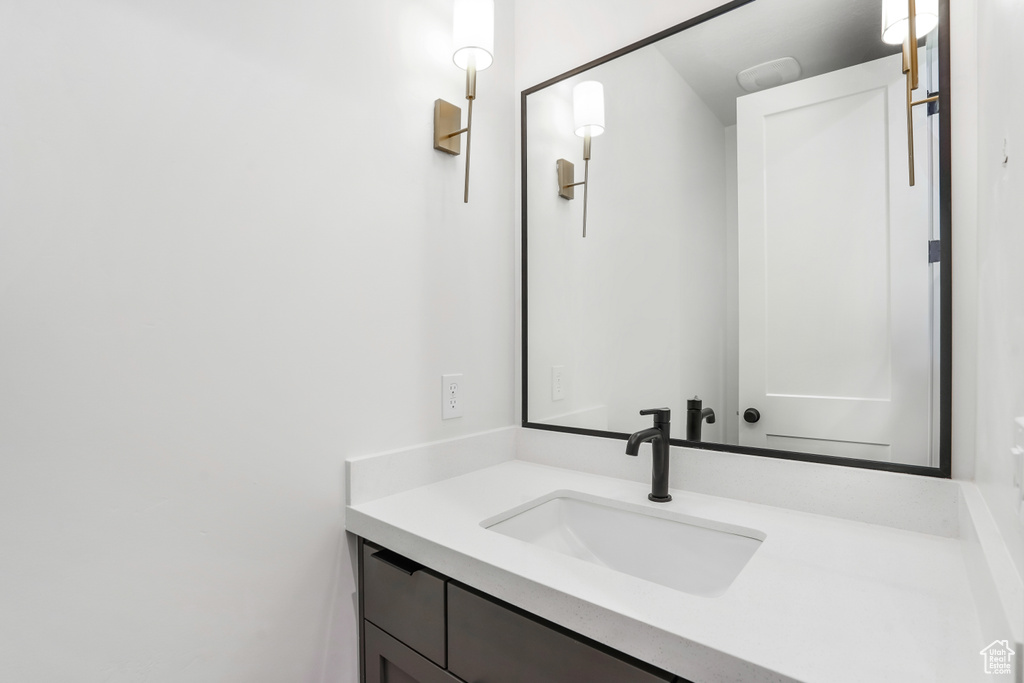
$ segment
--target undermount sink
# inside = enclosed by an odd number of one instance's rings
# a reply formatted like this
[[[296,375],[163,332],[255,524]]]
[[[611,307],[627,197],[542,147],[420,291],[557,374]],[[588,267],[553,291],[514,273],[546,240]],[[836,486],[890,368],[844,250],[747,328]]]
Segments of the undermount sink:
[[[492,531],[687,593],[708,597],[720,596],[727,590],[766,537],[762,532],[746,528],[570,491],[558,491],[486,520],[481,525]]]

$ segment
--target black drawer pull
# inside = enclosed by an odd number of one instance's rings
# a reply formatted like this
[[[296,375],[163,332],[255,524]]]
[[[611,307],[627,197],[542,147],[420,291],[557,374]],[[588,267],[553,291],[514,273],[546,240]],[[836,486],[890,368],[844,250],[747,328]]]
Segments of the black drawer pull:
[[[418,571],[423,569],[423,565],[416,562],[387,549],[382,549],[371,556],[391,567],[411,576]]]

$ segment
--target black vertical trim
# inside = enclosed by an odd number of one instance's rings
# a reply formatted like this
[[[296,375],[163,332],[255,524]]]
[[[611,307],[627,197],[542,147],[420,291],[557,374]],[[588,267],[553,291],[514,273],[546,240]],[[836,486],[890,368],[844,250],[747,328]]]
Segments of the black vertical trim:
[[[527,253],[527,133],[527,97],[529,90],[521,92],[521,220],[522,224],[521,233],[521,309],[521,359],[522,363],[521,374],[521,424],[526,427],[528,423],[528,312]]]
[[[357,551],[357,592],[358,614],[358,644],[359,682],[366,683],[365,641],[365,628],[364,607],[363,590],[364,580],[363,553],[364,539],[358,536]]]
[[[939,0],[940,19],[939,23],[940,117],[940,231],[941,248],[940,295],[941,324],[940,329],[940,457],[939,469],[943,477],[951,478],[952,462],[952,400],[953,392],[952,369],[953,290],[952,255],[952,172],[951,134],[952,129],[950,40],[951,36],[949,0]]]

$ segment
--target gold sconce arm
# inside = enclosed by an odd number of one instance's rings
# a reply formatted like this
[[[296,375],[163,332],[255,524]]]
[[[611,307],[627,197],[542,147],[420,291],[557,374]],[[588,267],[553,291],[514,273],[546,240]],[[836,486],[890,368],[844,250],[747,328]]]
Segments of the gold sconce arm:
[[[903,71],[906,75],[906,94],[909,176],[909,186],[915,186],[915,148],[913,126],[913,107],[920,105],[938,101],[941,95],[935,94],[920,100],[913,100],[913,91],[919,88],[919,64],[917,43],[916,0],[908,0],[908,32],[903,44]]]
[[[471,149],[473,102],[476,97],[476,79],[477,71],[471,57],[470,63],[466,70],[467,123],[465,128],[460,128],[461,122],[461,108],[442,99],[435,100],[434,107],[434,149],[456,156],[461,154],[461,135],[466,134],[466,157],[464,203],[468,203],[469,199],[470,156]]]
[[[911,83],[911,90],[916,90],[919,86],[919,77],[917,44],[918,44],[916,25],[916,0],[908,0],[908,33],[903,45],[904,53],[904,71],[909,72]]]
[[[556,161],[556,166],[559,189],[558,193],[560,197],[570,200],[574,199],[574,187],[583,185],[584,189],[583,228],[582,236],[586,238],[587,212],[587,205],[589,182],[589,162],[591,155],[591,136],[587,134],[584,138],[584,150],[585,172],[583,181],[575,182],[574,165],[563,157]]]

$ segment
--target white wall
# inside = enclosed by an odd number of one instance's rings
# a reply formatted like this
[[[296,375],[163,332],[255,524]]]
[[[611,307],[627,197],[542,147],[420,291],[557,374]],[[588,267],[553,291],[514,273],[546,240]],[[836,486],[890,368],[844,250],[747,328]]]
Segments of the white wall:
[[[530,419],[630,433],[650,424],[650,418],[638,416],[638,409],[666,405],[685,410],[685,399],[699,394],[707,405],[723,411],[725,312],[725,138],[722,124],[656,48],[636,52],[529,96],[529,249]],[[606,132],[593,140],[587,237],[581,238],[583,188],[576,188],[576,199],[567,202],[556,194],[555,161],[560,156],[576,162],[577,181],[583,177],[582,141],[572,133],[572,86],[593,78],[605,85]],[[551,392],[551,365],[566,366],[566,398],[554,401]],[[674,436],[685,439],[685,419],[676,419]],[[720,441],[720,425],[709,425],[705,437]],[[606,423],[595,424],[598,413]]]
[[[672,436],[685,439],[685,400],[699,394],[705,405],[722,414],[725,370],[725,135],[722,123],[658,51],[633,54],[646,62],[636,71],[623,59],[602,67],[616,70],[625,98],[609,104],[609,115],[628,123],[628,129],[610,145],[609,182],[615,189],[594,203],[594,216],[607,207],[606,228],[609,234],[610,257],[605,273],[609,289],[619,295],[608,299],[614,349],[607,360],[610,370],[609,414],[623,420],[612,428],[629,433],[650,426],[650,418],[639,416],[639,409],[668,405],[677,409]],[[704,439],[721,441],[721,422],[703,427]],[[670,81],[674,87],[657,88],[657,84]],[[647,152],[637,163],[636,150]]]
[[[608,231],[606,220],[597,221],[594,212],[598,192],[589,197],[589,236],[582,239],[583,187],[576,187],[574,201],[563,200],[556,192],[556,159],[563,158],[574,162],[576,179],[584,178],[583,143],[573,132],[571,88],[584,76],[532,95],[529,100],[528,127],[530,131],[528,177],[530,212],[529,245],[529,280],[533,295],[529,302],[531,369],[528,386],[531,420],[588,428],[609,429],[607,412],[609,329],[605,316],[607,298],[613,294],[606,280]],[[592,181],[607,190],[611,184],[607,169],[611,161],[607,142],[615,137],[609,133],[594,139],[596,150]],[[552,366],[563,366],[564,399],[554,400],[552,393]],[[606,92],[615,92],[616,84],[605,84]]]
[[[986,0],[977,3],[978,89],[978,297],[977,446],[975,479],[1000,529],[1020,575],[1024,575],[1024,517],[1018,517],[1019,490],[1013,485],[1013,464],[1010,454],[1014,436],[1013,418],[1024,416],[1024,115],[1024,69],[1016,44],[1024,33],[1024,4],[1014,0]]]
[[[449,61],[450,1],[200,0],[38,0],[0,5],[0,367],[0,677],[14,681],[354,681],[355,663],[352,560],[342,529],[343,457],[508,425],[513,418],[513,126],[512,1],[497,0],[497,62],[478,79],[471,204],[462,205],[462,162],[431,149],[432,100],[463,101],[464,78]],[[465,418],[440,421],[440,376],[444,372],[465,372]]]

